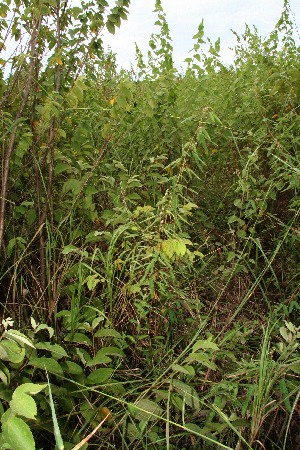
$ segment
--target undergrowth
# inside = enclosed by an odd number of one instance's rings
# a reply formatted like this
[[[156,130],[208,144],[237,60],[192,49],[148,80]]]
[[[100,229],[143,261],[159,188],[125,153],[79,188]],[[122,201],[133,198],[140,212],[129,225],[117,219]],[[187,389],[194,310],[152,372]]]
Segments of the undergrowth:
[[[137,47],[137,70],[117,72],[113,54],[105,54],[96,38],[90,42],[86,54],[66,20],[60,33],[70,38],[69,54],[62,45],[46,63],[42,58],[43,47],[37,38],[38,52],[26,60],[14,57],[10,76],[1,79],[2,158],[2,171],[9,167],[7,185],[2,181],[2,196],[6,198],[0,279],[1,283],[0,402],[1,424],[0,447],[4,449],[64,448],[147,449],[242,449],[299,450],[299,259],[299,184],[299,113],[300,91],[299,50],[294,37],[295,30],[287,0],[279,21],[269,37],[263,40],[256,29],[247,28],[237,39],[234,64],[226,67],[219,58],[220,42],[208,42],[208,52],[203,52],[204,24],[200,23],[186,71],[180,74],[173,65],[170,31],[160,1],[156,2],[158,32],[150,37],[147,59]],[[86,9],[66,10],[84,37],[102,27],[106,2],[99,2],[98,16],[87,15]],[[34,10],[31,20],[42,20],[35,32],[46,32],[42,21],[61,12],[55,1],[40,11]],[[129,2],[119,2],[123,8],[107,16],[107,29],[120,25]],[[35,79],[27,80],[24,71],[40,57]],[[54,38],[47,35],[49,52],[54,46]],[[2,4],[2,18],[8,12]],[[81,73],[74,74],[77,63]]]

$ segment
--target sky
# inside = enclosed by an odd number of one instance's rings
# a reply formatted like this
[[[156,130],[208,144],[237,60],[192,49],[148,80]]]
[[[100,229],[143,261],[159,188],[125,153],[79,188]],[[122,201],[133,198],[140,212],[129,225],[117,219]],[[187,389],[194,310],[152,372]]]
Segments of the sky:
[[[201,20],[204,19],[205,35],[215,42],[220,36],[221,42],[221,57],[223,62],[230,64],[233,60],[233,52],[229,48],[235,46],[236,38],[230,30],[232,29],[240,34],[245,30],[245,24],[257,27],[262,37],[267,37],[279,19],[283,8],[283,0],[161,0],[162,6],[166,14],[171,36],[173,41],[175,65],[179,68],[184,67],[183,60],[189,56],[189,52],[193,46],[193,37],[196,33]],[[152,33],[158,31],[158,27],[153,25],[158,16],[153,11],[155,7],[155,0],[131,0],[128,20],[121,23],[121,28],[117,30],[115,35],[104,34],[104,45],[110,47],[113,52],[117,54],[117,61],[119,66],[129,69],[131,63],[135,62],[135,41],[143,53],[147,53],[149,39]],[[290,0],[290,5],[297,30],[295,38],[300,45],[300,0]]]

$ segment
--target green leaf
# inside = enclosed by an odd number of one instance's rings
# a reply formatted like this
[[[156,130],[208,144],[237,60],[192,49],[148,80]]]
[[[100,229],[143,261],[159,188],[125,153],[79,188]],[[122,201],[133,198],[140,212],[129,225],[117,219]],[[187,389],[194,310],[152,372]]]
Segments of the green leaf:
[[[105,347],[100,349],[92,360],[87,363],[87,366],[92,366],[98,364],[108,363],[111,362],[111,358],[108,358],[107,355],[112,355],[116,356],[123,357],[125,356],[123,352],[119,348],[110,346],[112,347]]]
[[[187,244],[191,244],[191,241],[187,239],[177,238],[173,238],[175,239],[169,239],[162,241],[161,246],[161,248],[164,254],[170,259],[175,255],[180,256],[184,256],[187,251],[186,243]]]
[[[127,436],[129,440],[131,443],[135,441],[134,440],[138,439],[140,435],[140,432],[137,427],[134,423],[128,423],[127,426]]]
[[[2,345],[6,342],[4,341],[0,343],[0,360],[8,361],[10,360],[9,355],[9,350],[5,348],[7,347],[4,345]]]
[[[80,191],[82,186],[82,182],[79,180],[72,178],[70,179],[69,179],[63,184],[62,189],[62,194],[64,194],[70,191],[71,191],[74,197],[79,194]]]
[[[90,374],[88,376],[86,379],[86,383],[89,385],[95,385],[102,384],[108,380],[111,376],[113,372],[113,369],[109,368],[99,368],[94,371]]]
[[[55,175],[58,175],[64,172],[71,172],[72,170],[72,169],[71,165],[63,162],[58,162],[55,166],[54,173],[55,171]]]
[[[70,106],[75,108],[78,104],[79,101],[80,103],[83,99],[83,92],[86,88],[86,87],[82,79],[83,78],[78,78],[70,90],[66,95],[66,99]]]
[[[211,422],[207,422],[204,428],[203,429],[204,434],[211,432],[215,432],[220,433],[225,430],[228,426],[228,424],[227,423]]]
[[[103,239],[102,234],[101,232],[93,231],[89,233],[85,236],[85,243],[94,243],[99,242]],[[105,279],[103,277],[99,280],[101,281],[105,281]]]
[[[229,217],[228,220],[228,224],[234,223],[235,222],[239,220],[239,218],[235,215],[233,215]]]
[[[246,237],[246,233],[245,230],[241,229],[237,231],[237,236],[240,238],[244,238]]]
[[[229,251],[227,255],[227,262],[228,262],[232,261],[235,257],[236,256],[235,252],[231,251]]]
[[[173,394],[171,397],[172,404],[180,411],[183,411],[185,406],[184,403],[183,398],[177,395]]]
[[[175,380],[171,380],[171,384],[182,397],[186,404],[190,407],[196,410],[200,410],[200,401],[196,389],[186,383],[184,383],[181,381]]]
[[[42,391],[48,385],[44,384],[26,383],[23,383],[15,389],[14,393],[13,398],[14,396],[14,395],[25,394],[35,395],[36,394]]]
[[[77,252],[79,250],[78,247],[77,247],[73,245],[68,245],[64,247],[61,253],[64,255],[66,255],[73,252]]]
[[[37,413],[37,408],[35,400],[29,395],[22,393],[22,394],[14,392],[13,397],[10,403],[10,407],[13,412],[18,415],[23,416],[29,419],[33,419],[34,420]]]
[[[289,392],[286,383],[285,379],[281,378],[283,379],[279,380],[279,384],[282,397],[284,401],[285,406],[289,414],[293,413],[292,412],[292,406],[289,399]]]
[[[242,208],[243,204],[242,200],[239,198],[234,201],[234,205],[239,208]]]
[[[31,357],[28,362],[28,365],[30,365],[38,369],[45,370],[50,373],[63,375],[63,371],[60,365],[55,359],[51,358],[41,357],[42,358],[35,357]]]
[[[13,450],[35,450],[35,444],[33,436],[31,431],[28,425],[20,418],[12,416],[4,423],[2,428],[4,441],[8,443]]]
[[[92,342],[90,338],[84,334],[79,332],[72,335],[70,334],[65,337],[65,340],[70,342],[81,343],[83,343],[92,346]]]
[[[219,347],[213,342],[209,340],[198,340],[193,346],[192,351],[195,352],[200,349],[208,349],[219,350]]]
[[[237,419],[231,422],[234,428],[235,427],[249,427],[250,425],[250,424],[249,420],[243,419]]]
[[[72,375],[81,375],[83,372],[83,368],[78,364],[71,361],[67,361],[60,363],[63,370],[63,371]]]
[[[186,365],[182,366],[177,364],[173,364],[171,367],[173,371],[182,373],[191,376],[195,375],[195,371],[192,365]]]
[[[193,423],[186,423],[185,426],[187,430],[193,433],[193,432],[199,435],[202,435],[203,437],[203,429],[201,428],[197,425]]]
[[[171,259],[173,256],[175,252],[175,248],[174,241],[173,239],[169,239],[162,242],[161,246],[162,250],[167,257]]]
[[[300,375],[300,364],[292,364],[288,366],[288,369],[299,375]]]
[[[97,328],[100,323],[104,321],[104,317],[102,316],[98,317],[97,316],[94,320],[93,318],[92,325],[91,323],[92,330],[96,330],[94,329]]]
[[[89,290],[91,291],[95,289],[97,285],[97,284],[103,280],[103,277],[100,278],[98,274],[92,274],[94,275],[90,275],[85,279],[84,283],[86,283]]]
[[[88,361],[86,365],[89,367],[101,364],[107,364],[111,362],[112,360],[111,358],[103,354],[97,354],[94,358],[89,361]]]
[[[1,401],[0,403],[0,418],[5,412],[4,407]],[[1,432],[0,434],[0,447],[1,445]]]
[[[127,288],[129,294],[136,294],[141,292],[141,286],[140,288],[139,284],[135,284],[133,285],[128,285]]]
[[[58,359],[64,357],[68,357],[68,355],[66,352],[60,345],[56,344],[52,344],[48,342],[41,342],[36,344],[36,348],[44,350],[49,351],[53,354],[51,355],[54,356]]]
[[[82,76],[80,77],[78,77],[74,84],[74,86],[79,87],[82,91],[87,90],[87,87],[85,83],[84,82],[84,77]]]
[[[205,354],[195,352],[197,353],[192,353],[187,357],[187,361],[195,361],[200,363],[206,367],[212,369],[212,370],[216,370],[217,368],[216,364],[210,360],[208,356]]]
[[[65,130],[61,129],[56,130],[58,131],[59,136],[65,139],[66,138],[66,134]],[[56,0],[55,1],[56,3]]]
[[[292,332],[294,334],[298,333],[297,332],[297,330],[292,322],[285,321],[285,324],[288,330]]]
[[[122,338],[121,334],[115,330],[113,329],[104,328],[97,331],[94,335],[94,337],[107,337]]]
[[[157,420],[157,416],[161,416],[163,414],[163,410],[159,404],[151,400],[146,399],[142,399],[133,404],[129,405],[129,409],[130,411],[134,416],[137,420]]]
[[[47,330],[49,334],[50,340],[53,337],[54,333],[54,329],[45,324],[40,324],[34,329],[34,333],[36,333],[42,330]]]
[[[6,248],[7,255],[10,256],[11,256],[12,253],[14,248],[17,247],[18,247],[22,250],[26,249],[25,248],[26,241],[24,239],[20,237],[17,237],[10,240]]]
[[[108,33],[115,34],[115,27],[114,23],[110,22],[112,21],[107,21],[106,25],[107,29],[110,32]]]
[[[10,382],[10,373],[6,366],[5,366],[1,360],[1,356],[0,358],[0,379],[4,386],[7,386]],[[0,397],[1,399],[1,395],[0,393]]]
[[[288,332],[287,327],[286,329],[283,325],[279,330],[281,335],[286,342],[291,342],[293,338],[293,337],[292,333]]]
[[[178,241],[175,246],[175,253],[180,256],[184,256],[186,252],[186,246],[184,242],[180,241]]]
[[[127,390],[122,383],[117,381],[113,379],[111,379],[110,378],[109,383],[105,388],[107,392],[111,393],[115,396],[119,397],[124,396],[125,393],[126,395]]]
[[[3,340],[0,344],[0,359],[5,361],[9,361],[16,364],[22,362],[25,356],[25,349],[21,347],[15,341]]]
[[[189,202],[187,203],[186,204],[182,206],[182,210],[187,213],[189,213],[194,209],[198,209],[198,205],[194,204],[196,203]]]
[[[26,215],[26,218],[28,225],[32,225],[36,220],[36,211],[37,210],[32,209],[28,210],[28,211]]]
[[[25,335],[20,332],[16,330],[9,330],[5,332],[5,337],[8,339],[14,339],[12,340],[19,342],[17,343],[22,343],[32,348],[36,348],[35,347],[32,343]]]

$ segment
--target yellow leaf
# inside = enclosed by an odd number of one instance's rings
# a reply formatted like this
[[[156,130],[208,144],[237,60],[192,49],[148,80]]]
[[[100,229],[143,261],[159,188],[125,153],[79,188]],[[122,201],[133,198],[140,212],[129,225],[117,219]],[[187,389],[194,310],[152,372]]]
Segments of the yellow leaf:
[[[91,29],[92,33],[97,33],[97,27],[94,27]]]
[[[6,18],[7,15],[6,12],[2,12],[1,15],[2,18]]]
[[[112,414],[110,410],[106,407],[101,407],[99,410],[100,416],[102,420],[108,421],[112,420]]]
[[[92,53],[89,54],[89,55],[91,59],[95,59],[95,55]]]
[[[58,59],[57,61],[57,65],[58,63],[61,67],[63,64],[63,63],[61,59]]]
[[[122,270],[123,262],[120,258],[117,258],[114,262],[115,267],[119,268],[117,269],[121,271]]]
[[[108,102],[113,106],[115,104],[116,100],[116,96],[115,96]]]

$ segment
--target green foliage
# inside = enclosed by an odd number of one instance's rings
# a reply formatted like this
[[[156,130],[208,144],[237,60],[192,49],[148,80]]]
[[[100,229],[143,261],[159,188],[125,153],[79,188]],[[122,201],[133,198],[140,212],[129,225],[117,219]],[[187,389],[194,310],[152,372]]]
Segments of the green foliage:
[[[0,435],[0,444],[1,448],[9,448],[16,450],[25,448],[29,450],[35,448],[35,441],[31,430],[26,420],[37,421],[37,407],[36,402],[32,396],[37,394],[46,388],[46,384],[40,384],[25,382],[16,387],[12,392],[10,388],[13,384],[14,370],[21,367],[26,357],[26,348],[33,349],[34,345],[24,334],[12,329],[8,330],[7,327],[12,324],[10,317],[2,323],[4,330],[0,344],[1,366],[1,399],[8,402],[8,407],[5,411],[2,402],[1,421],[2,432]],[[7,362],[4,365],[3,361]]]
[[[146,60],[137,47],[137,71],[117,71],[114,55],[104,52],[100,33],[105,26],[112,34],[126,17],[130,1],[117,1],[111,9],[106,1],[88,2],[64,7],[55,1],[45,3],[3,2],[0,6],[2,32],[10,29],[6,19],[10,6],[16,9],[10,35],[19,43],[24,29],[31,35],[28,51],[10,58],[11,75],[1,77],[3,170],[7,177],[1,193],[3,235],[1,250],[2,317],[13,317],[2,321],[0,349],[1,448],[47,448],[56,442],[57,448],[130,448],[154,450],[184,448],[295,448],[297,404],[299,397],[299,114],[299,47],[296,43],[287,1],[274,31],[266,39],[247,26],[242,36],[236,34],[235,63],[226,67],[220,60],[220,41],[212,42],[205,36],[204,23],[200,22],[186,71],[179,74],[173,63],[173,51],[168,23],[160,1],[155,2],[158,32],[151,36]]]

